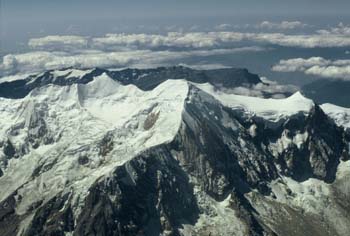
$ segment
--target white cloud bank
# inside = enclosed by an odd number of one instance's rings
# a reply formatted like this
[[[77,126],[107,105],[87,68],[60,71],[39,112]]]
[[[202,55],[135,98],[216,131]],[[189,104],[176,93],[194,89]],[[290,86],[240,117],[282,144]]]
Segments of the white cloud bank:
[[[304,28],[308,26],[308,25],[303,23],[299,21],[288,21],[276,22],[264,21],[262,22],[255,27],[258,28],[273,30],[292,30],[300,28]]]
[[[75,49],[73,50],[80,49],[84,49],[88,48],[89,39],[90,38],[81,36],[65,35],[67,36],[51,35],[53,36],[49,36],[40,38],[34,38],[29,40],[28,45],[30,47],[35,49],[46,50],[57,50],[64,49],[68,50]]]
[[[339,35],[350,36],[350,26],[344,25],[343,23],[339,23],[337,27],[333,27],[329,29],[325,30],[318,30],[318,33],[324,35],[328,36],[331,35]]]
[[[237,87],[232,89],[220,88],[227,93],[229,93],[247,96],[261,97],[264,98],[266,94],[267,95],[271,96],[271,97],[276,99],[285,98],[287,93],[288,94],[292,94],[298,91],[300,89],[299,88],[293,85],[282,85],[277,83],[277,82],[269,80],[265,77],[261,77],[262,83],[257,84],[250,87]]]
[[[284,31],[289,31],[293,30],[309,28],[312,27],[311,25],[304,23],[300,21],[282,21],[278,22],[268,21],[267,20],[254,24],[246,24],[242,25],[236,24],[229,24],[225,23],[221,24],[215,26],[214,29],[218,31],[228,31],[236,29],[237,30],[242,29],[249,30],[247,29],[252,29],[256,30],[256,29],[268,31],[279,31],[277,32]]]
[[[272,67],[272,71],[283,72],[301,72],[310,75],[318,76],[324,78],[337,79],[346,80],[350,80],[350,60],[328,60],[321,57],[313,57],[306,59],[301,58],[297,58],[286,60],[282,60],[276,65]]]
[[[343,27],[341,28],[335,28],[329,31],[324,30],[314,34],[309,34],[291,35],[280,33],[247,33],[223,31],[215,32],[192,32],[188,33],[172,32],[164,35],[158,34],[108,34],[103,37],[99,37],[91,38],[79,36],[50,36],[42,38],[37,38],[29,40],[29,46],[34,49],[39,50],[70,50],[73,48],[78,49],[93,49],[109,51],[112,50],[164,50],[164,48],[171,50],[196,49],[208,49],[227,48],[235,46],[239,43],[246,42],[257,44],[268,44],[291,47],[307,48],[328,47],[343,47],[350,46],[350,28]],[[266,22],[261,24],[271,27],[292,27],[300,23],[288,22],[278,26],[273,23]]]
[[[72,54],[68,52],[58,52],[38,51],[21,54],[12,54],[4,56],[2,64],[0,62],[0,74],[9,75],[19,73],[34,73],[54,69],[58,69],[70,67],[81,68],[90,68],[99,67],[112,68],[135,67],[140,68],[161,66],[171,64],[171,60],[178,60],[196,56],[200,57],[202,56],[221,55],[244,52],[255,52],[263,50],[263,48],[255,47],[241,47],[243,48],[224,49],[185,51],[161,51],[141,50],[109,52],[94,50],[86,50],[76,54]]]

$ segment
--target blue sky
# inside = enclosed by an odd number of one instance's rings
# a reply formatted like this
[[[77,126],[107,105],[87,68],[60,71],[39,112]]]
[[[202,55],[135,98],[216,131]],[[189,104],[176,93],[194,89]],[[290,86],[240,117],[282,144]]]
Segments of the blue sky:
[[[63,0],[59,1],[51,0],[2,0],[2,5],[3,17],[8,18],[12,21],[33,20],[44,21],[42,20],[54,21],[60,19],[88,19],[92,17],[97,18],[143,18],[172,17],[176,18],[189,17],[227,16],[251,14],[254,15],[303,15],[326,14],[347,14],[350,7],[350,1],[346,0],[295,0],[291,1],[271,0],[177,0],[101,0],[97,1],[89,0]]]

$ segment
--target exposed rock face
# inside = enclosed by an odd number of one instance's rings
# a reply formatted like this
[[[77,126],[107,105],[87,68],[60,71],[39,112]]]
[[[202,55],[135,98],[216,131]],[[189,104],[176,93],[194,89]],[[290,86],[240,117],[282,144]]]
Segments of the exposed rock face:
[[[38,92],[37,103],[24,120],[26,125],[18,126],[16,122],[3,134],[7,137],[1,138],[2,159],[10,160],[9,166],[1,164],[0,186],[13,187],[0,195],[0,235],[77,235],[152,235],[322,235],[347,235],[350,229],[350,184],[349,137],[344,128],[340,127],[317,106],[300,95],[280,101],[256,100],[254,104],[262,105],[289,104],[285,109],[273,110],[274,106],[265,109],[249,107],[247,101],[253,98],[223,94],[213,88],[206,90],[195,84],[179,81],[173,82],[169,81],[148,92],[133,90],[135,97],[143,97],[134,107],[132,99],[126,103],[130,110],[126,117],[122,114],[117,119],[130,88],[124,90],[123,85],[111,83],[107,78],[95,78],[93,82],[75,90],[75,85],[64,88],[55,87],[49,90],[50,99],[45,96],[45,87]],[[33,169],[15,181],[11,177],[32,159],[38,162]],[[114,103],[107,110],[116,109],[115,116],[102,116],[103,110],[95,110],[102,105],[95,102],[102,99],[104,104]],[[66,97],[53,112],[50,108],[56,101],[56,97]],[[106,92],[95,94],[89,92],[107,87]],[[40,114],[43,110],[44,104],[49,104],[46,114]],[[80,96],[67,97],[77,91],[83,92]],[[59,123],[62,117],[73,119]],[[55,174],[59,179],[45,179]],[[53,131],[61,131],[61,135],[52,135]],[[18,129],[17,136],[13,134],[14,127]],[[23,145],[27,151],[18,151]],[[86,120],[79,120],[77,114]],[[81,124],[77,132],[76,124]],[[66,128],[72,133],[66,134]]]
[[[3,147],[3,152],[7,159],[11,159],[11,158],[15,157],[16,153],[16,151],[13,145],[10,140],[8,140],[2,145]]]
[[[103,156],[104,157],[113,150],[114,145],[113,140],[113,133],[107,133],[103,138],[100,143],[99,146],[99,155]]]
[[[75,233],[77,235],[92,235],[96,232],[105,232],[104,235],[158,235],[165,231],[174,234],[178,234],[177,230],[183,223],[194,224],[197,218],[198,210],[192,188],[187,175],[173,158],[170,150],[165,147],[155,147],[143,153],[128,163],[121,167],[116,169],[111,175],[95,185],[91,187],[90,191],[78,221]]]
[[[149,114],[145,121],[143,126],[145,130],[148,130],[152,128],[155,124],[158,119],[158,118],[160,114],[160,112],[155,113],[153,112]]]
[[[232,88],[240,86],[248,86],[257,84],[262,82],[258,76],[250,73],[245,69],[237,69],[233,68],[206,70],[196,70],[180,66],[175,67],[163,67],[155,69],[148,69],[144,70],[134,69],[128,69],[121,71],[110,71],[109,74],[112,78],[126,85],[129,84],[134,84],[142,90],[151,90],[166,80],[172,79],[170,80],[182,79],[197,83],[209,83],[213,85],[228,88]]]

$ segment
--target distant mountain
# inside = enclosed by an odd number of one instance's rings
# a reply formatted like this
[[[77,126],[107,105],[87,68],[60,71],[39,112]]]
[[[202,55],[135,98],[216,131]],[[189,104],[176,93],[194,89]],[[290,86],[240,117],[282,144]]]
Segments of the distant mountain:
[[[221,86],[227,88],[232,88],[240,86],[248,87],[262,82],[258,76],[250,73],[245,69],[237,69],[233,68],[209,70],[196,70],[180,66],[174,67],[162,67],[154,69],[128,69],[116,71],[98,68],[90,70],[65,69],[61,70],[52,70],[36,75],[31,75],[26,78],[12,81],[0,81],[0,97],[11,98],[24,98],[29,92],[38,87],[44,86],[49,84],[53,84],[62,86],[71,85],[76,83],[85,84],[92,81],[94,77],[99,76],[105,73],[114,80],[119,82],[124,85],[132,84],[143,90],[151,90],[163,82],[170,79],[181,79],[198,83],[210,83],[216,86]]]
[[[83,72],[74,70],[52,71],[28,78],[23,82],[3,82],[8,86],[13,83],[19,91],[13,98],[0,98],[0,236],[95,235],[155,235],[204,235],[266,235],[295,236],[304,235],[333,236],[346,236],[350,230],[350,155],[349,149],[350,135],[345,129],[346,120],[337,114],[343,110],[339,107],[325,110],[298,92],[285,99],[268,99],[230,94],[220,88],[260,82],[257,76],[251,75],[245,70],[223,70],[207,72],[195,71],[185,68],[160,68],[153,70],[125,70],[121,73],[95,69]],[[155,82],[148,86],[143,80],[148,77]],[[7,92],[3,88],[1,97]]]
[[[314,82],[306,85],[302,87],[303,94],[312,99],[316,102],[320,104],[327,103],[331,103],[336,105],[350,108],[350,81],[336,80],[318,80]]]

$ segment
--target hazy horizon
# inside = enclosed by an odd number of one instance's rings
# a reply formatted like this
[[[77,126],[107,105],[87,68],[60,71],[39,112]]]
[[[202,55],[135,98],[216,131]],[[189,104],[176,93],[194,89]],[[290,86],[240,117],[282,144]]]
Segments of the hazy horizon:
[[[148,1],[114,1],[110,0],[94,1],[89,0],[55,1],[33,0],[29,1],[9,0],[2,0],[0,20],[0,77],[31,73],[37,73],[50,69],[58,69],[68,67],[98,67],[113,68],[166,66],[179,64],[202,68],[235,67],[246,68],[252,72],[276,81],[298,85],[304,85],[319,79],[333,79],[350,80],[350,74],[348,70],[350,50],[350,17],[347,11],[350,7],[350,0],[329,1],[299,0],[287,4],[278,0],[255,1],[251,0],[241,1],[211,1],[207,0],[177,1],[152,0]],[[299,67],[300,62],[311,64],[310,68]]]
[[[114,1],[110,0],[94,1],[90,0],[56,1],[32,0],[28,1],[14,0],[1,0],[1,7],[0,24],[1,30],[2,51],[9,52],[18,50],[28,39],[48,35],[65,35],[69,34],[94,36],[114,32],[124,32],[128,33],[139,32],[164,32],[167,27],[188,28],[192,26],[211,27],[217,24],[234,24],[239,25],[252,24],[262,21],[280,21],[284,20],[293,21],[304,21],[310,24],[329,25],[349,19],[347,12],[350,7],[350,2],[345,0],[333,1],[296,0],[288,4],[277,0],[255,1],[251,0],[241,1],[230,1],[226,0],[212,1],[207,0],[175,1],[161,0],[139,1],[135,0],[127,1],[122,0]]]

